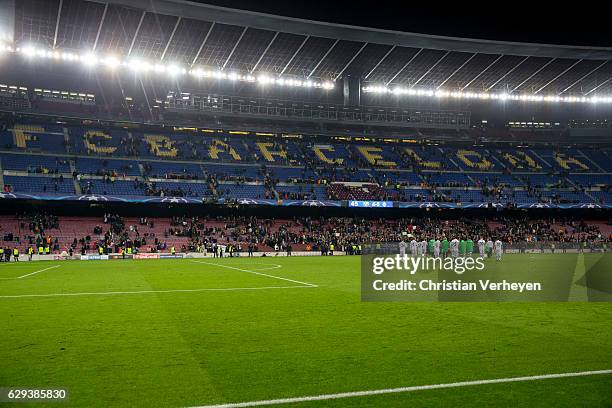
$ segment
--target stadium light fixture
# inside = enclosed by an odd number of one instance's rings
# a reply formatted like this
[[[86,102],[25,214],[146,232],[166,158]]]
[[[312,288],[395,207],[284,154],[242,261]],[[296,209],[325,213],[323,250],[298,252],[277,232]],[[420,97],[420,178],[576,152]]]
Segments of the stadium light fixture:
[[[166,71],[169,75],[174,76],[181,75],[186,73],[186,69],[185,69],[174,64],[173,64],[166,67]]]
[[[101,63],[111,69],[115,69],[117,67],[121,65],[121,64],[120,60],[116,57],[112,55],[109,55],[101,60]]]
[[[153,67],[147,62],[139,59],[132,59],[127,62],[127,66],[132,70],[135,72],[146,72],[150,71]]]
[[[292,87],[315,88],[319,88],[328,90],[334,88],[334,83],[330,81],[320,82],[315,81],[311,80],[305,80],[294,78],[286,78],[282,77],[278,78],[268,74],[263,73],[258,75],[256,79],[257,82],[262,85],[273,84],[280,86]]]
[[[93,67],[99,64],[100,62],[98,58],[95,54],[91,53],[88,53],[88,54],[81,56],[81,62],[85,65],[89,67]]]
[[[155,72],[160,73],[165,73],[166,71],[166,66],[165,66],[161,64],[155,64],[154,68],[153,68]]]
[[[555,103],[612,103],[612,97],[607,97],[595,96],[591,97],[581,96],[568,96],[550,95],[528,94],[499,93],[481,92],[472,92],[441,90],[405,88],[399,87],[390,88],[380,85],[372,85],[361,88],[365,93],[386,94],[390,94],[398,96],[404,96],[431,97],[443,99],[488,100],[511,101],[536,102]]]
[[[81,58],[79,55],[69,52],[62,52],[61,55],[61,59],[68,61],[75,61],[82,60],[82,56]],[[52,57],[53,52],[47,52],[47,56],[50,57]]]
[[[269,84],[275,81],[271,77],[270,76],[263,74],[261,74],[261,75],[257,77],[257,82],[261,84]]]
[[[37,52],[36,47],[35,47],[31,45],[27,45],[20,49],[19,49],[23,55],[24,54],[27,57],[32,58],[36,56]]]
[[[135,73],[146,73],[151,71],[160,74],[167,74],[174,77],[180,75],[189,74],[197,78],[208,78],[235,82],[239,81],[252,83],[256,82],[263,85],[270,84],[289,87],[318,88],[328,90],[334,89],[334,81],[327,81],[319,82],[308,79],[302,79],[287,77],[278,77],[263,73],[256,77],[252,73],[243,74],[235,71],[228,73],[220,69],[206,69],[197,67],[190,69],[175,63],[165,64],[158,62],[157,63],[138,58],[132,58],[122,61],[115,55],[98,56],[91,52],[80,54],[67,51],[50,50],[30,44],[15,50],[11,47],[0,44],[0,52],[5,50],[20,53],[29,58],[53,59],[67,61],[79,61],[84,65],[90,67],[102,66],[112,69],[123,67]]]

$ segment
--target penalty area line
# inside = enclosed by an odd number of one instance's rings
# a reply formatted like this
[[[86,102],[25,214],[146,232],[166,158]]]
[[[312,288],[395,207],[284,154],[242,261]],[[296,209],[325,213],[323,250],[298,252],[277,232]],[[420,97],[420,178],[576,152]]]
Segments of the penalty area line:
[[[19,279],[37,274],[48,270],[60,267],[62,265],[57,265],[49,267],[48,267],[31,273],[17,277],[16,279]]]
[[[211,291],[249,291],[256,290],[279,289],[310,288],[314,286],[299,285],[301,286],[276,286],[254,287],[222,288],[209,288],[187,289],[150,290],[134,291],[120,291],[98,292],[57,293],[43,294],[2,295],[0,295],[0,299],[19,298],[59,297],[92,296],[128,295],[166,293],[187,293]]]
[[[34,275],[48,270],[57,268],[61,266],[62,265],[56,265],[54,266],[53,266],[38,270],[24,275],[12,278],[0,278],[0,279],[5,280],[21,279],[26,277]]]
[[[454,388],[470,386],[505,383],[520,382],[563,378],[612,374],[612,369],[604,370],[576,372],[517,377],[499,378],[495,379],[468,381],[439,384],[383,389],[318,395],[278,399],[211,405],[198,406],[193,408],[237,408],[296,403],[314,401],[332,400],[337,399],[368,396],[387,394],[402,393],[437,389]]]
[[[317,285],[305,282],[295,280],[287,278],[277,276],[249,270],[216,263],[209,262],[195,261],[192,260],[191,262],[194,263],[216,266],[239,271],[253,274],[267,277],[282,280],[307,286],[312,287],[318,287]]]

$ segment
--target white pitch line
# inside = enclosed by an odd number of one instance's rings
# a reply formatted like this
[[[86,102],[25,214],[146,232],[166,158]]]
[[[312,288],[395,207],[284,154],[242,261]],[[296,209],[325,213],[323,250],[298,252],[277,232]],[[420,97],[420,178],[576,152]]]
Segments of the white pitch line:
[[[195,263],[211,265],[240,271],[268,277],[271,278],[278,279],[295,283],[302,285],[305,285],[313,287],[318,287],[317,285],[300,281],[294,280],[287,278],[271,275],[263,273],[245,269],[243,269],[226,265],[208,262],[196,261],[190,261]]]
[[[385,389],[319,395],[267,400],[199,406],[194,408],[238,408],[259,406],[285,404],[290,404],[304,402],[329,400],[376,395],[412,392],[426,390],[463,387],[480,385],[529,381],[586,376],[612,374],[612,369],[607,370],[591,371],[550,374],[530,376],[502,378],[485,380],[466,381],[451,383],[415,386]]]
[[[48,267],[31,273],[17,277],[14,279],[19,279],[33,275],[46,271],[52,269],[60,267],[62,265],[56,265],[54,266]]]
[[[121,291],[99,292],[88,292],[66,293],[36,294],[10,295],[0,295],[0,299],[19,298],[52,297],[87,296],[123,295],[143,294],[166,293],[186,293],[193,292],[216,291],[240,291],[255,290],[278,289],[309,288],[314,287],[302,285],[300,286],[276,286],[232,288],[210,288],[188,289],[149,290],[137,291]]]
[[[270,265],[270,267],[262,268],[258,268],[256,269],[254,268],[250,270],[254,271],[260,271],[278,269],[282,267],[283,266],[276,264],[257,264],[260,265]]]

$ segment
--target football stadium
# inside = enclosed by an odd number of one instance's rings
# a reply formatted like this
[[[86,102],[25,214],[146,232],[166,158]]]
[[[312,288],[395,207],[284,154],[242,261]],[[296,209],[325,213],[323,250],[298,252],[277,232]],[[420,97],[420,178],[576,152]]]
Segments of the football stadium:
[[[141,407],[249,407],[612,406],[612,159],[612,47],[469,38],[341,23],[179,0],[3,0],[0,11],[0,406]]]

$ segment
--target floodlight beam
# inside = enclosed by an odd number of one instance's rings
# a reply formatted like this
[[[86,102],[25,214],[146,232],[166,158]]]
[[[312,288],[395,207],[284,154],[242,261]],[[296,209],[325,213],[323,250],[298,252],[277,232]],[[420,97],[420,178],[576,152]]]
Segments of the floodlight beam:
[[[310,35],[307,35],[302,42],[298,48],[293,54],[287,63],[283,68],[278,76],[278,77],[282,76],[289,66],[293,61],[297,55],[301,50],[304,46],[310,37]]]
[[[357,52],[347,63],[336,76],[333,80],[334,82],[341,77],[341,76],[344,72],[353,62],[361,53],[369,43],[365,42],[362,46]]]
[[[212,22],[212,23],[196,54],[192,62],[191,66],[195,65],[195,64],[199,58],[200,55],[212,31],[215,26],[216,22]]]
[[[473,53],[470,57],[455,70],[443,81],[435,88],[439,89],[458,72],[473,59],[479,53]]]
[[[105,3],[105,5],[101,19],[98,28],[95,40],[93,46],[92,50],[95,51],[98,43],[102,28],[104,22],[107,14],[107,12],[109,5],[108,3]]]
[[[560,77],[566,73],[578,64],[584,60],[580,59],[579,59],[569,67],[561,72],[561,73],[557,75],[552,79],[549,81],[544,85],[534,92],[534,94],[537,94]]]
[[[256,69],[268,51],[280,33],[277,31],[262,53],[253,67],[253,68],[248,72],[252,74]]]
[[[557,95],[560,95],[564,93],[589,76],[598,70],[609,62],[611,61],[607,60],[602,63],[581,77],[563,90]]]
[[[549,65],[557,59],[553,58],[545,64],[534,72],[510,91],[509,93],[513,92],[535,76]]]
[[[173,39],[179,25],[183,17],[179,16],[178,17],[172,32],[166,45],[161,56],[160,60],[163,61],[167,52],[168,49]]]
[[[527,60],[531,57],[527,56],[502,76],[484,91],[488,91],[487,92],[497,85],[500,82],[519,67]]]
[[[307,77],[307,79],[310,79],[311,77],[316,71],[322,63],[327,57],[339,42],[339,39],[336,39],[334,43],[332,45],[322,57],[315,66]]]
[[[367,80],[372,73],[381,65],[390,54],[397,46],[392,46],[385,54],[366,75],[365,74],[364,80]]]
[[[53,49],[55,49],[57,45],[57,41],[59,28],[61,17],[61,13],[63,5],[63,0],[60,0],[59,3],[56,20],[53,42]]]
[[[221,70],[225,69],[236,49],[239,44],[244,36],[248,28],[249,27],[244,27],[239,37],[234,45],[231,50],[228,56],[223,64],[221,68]]]
[[[586,96],[590,94],[598,89],[612,80],[612,76],[611,78],[609,78],[600,84],[596,86],[596,87],[584,94],[584,96]]]
[[[451,51],[449,50],[430,67],[411,87],[412,88],[413,88],[424,78],[438,65],[449,55]]]
[[[395,75],[393,75],[391,79],[385,83],[385,86],[387,86],[401,74],[407,66],[413,62],[421,53],[424,49],[425,48],[422,48],[410,58],[408,62],[405,63]]]
[[[130,56],[136,41],[138,35],[144,20],[147,11],[143,11],[134,35],[129,48],[127,55]]]
[[[492,62],[486,67],[482,70],[464,86],[461,89],[461,91],[465,90],[468,87],[477,79],[483,74],[500,60],[504,55],[505,54],[501,54]]]

